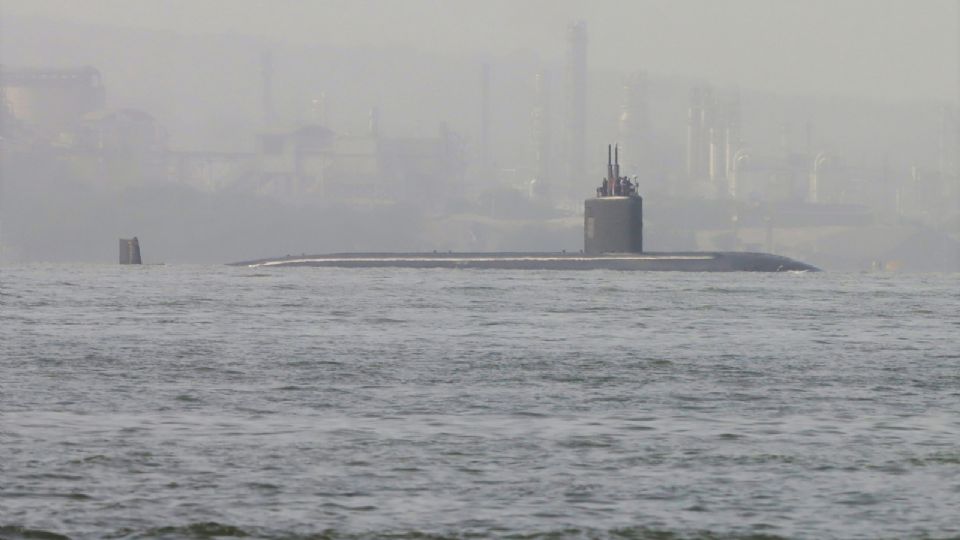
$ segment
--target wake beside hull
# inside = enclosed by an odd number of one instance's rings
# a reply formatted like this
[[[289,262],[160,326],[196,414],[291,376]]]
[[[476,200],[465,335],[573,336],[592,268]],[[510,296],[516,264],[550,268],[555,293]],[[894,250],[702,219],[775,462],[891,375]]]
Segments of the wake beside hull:
[[[743,271],[766,272],[801,271],[819,271],[816,267],[785,257],[762,253],[736,252],[679,252],[675,253],[635,253],[591,255],[559,253],[370,253],[317,255],[258,260],[232,263],[236,266],[261,267],[327,267],[368,268],[387,267],[410,268],[509,269],[534,270],[598,270],[720,272]]]

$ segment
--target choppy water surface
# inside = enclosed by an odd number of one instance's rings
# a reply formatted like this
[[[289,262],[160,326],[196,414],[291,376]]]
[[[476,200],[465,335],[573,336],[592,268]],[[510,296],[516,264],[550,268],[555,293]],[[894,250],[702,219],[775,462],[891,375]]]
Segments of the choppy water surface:
[[[214,267],[31,266],[0,269],[0,538],[302,538],[471,536],[676,538],[697,537],[956,537],[960,530],[960,276],[818,274],[781,275],[411,270],[257,269]]]

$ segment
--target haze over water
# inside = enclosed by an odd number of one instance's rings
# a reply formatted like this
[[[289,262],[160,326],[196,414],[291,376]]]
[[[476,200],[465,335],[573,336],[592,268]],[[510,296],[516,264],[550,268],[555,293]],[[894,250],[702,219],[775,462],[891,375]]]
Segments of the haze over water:
[[[706,537],[891,538],[960,536],[960,403],[958,275],[798,274],[791,275],[296,269],[267,270],[211,266],[36,266],[0,267],[0,538],[285,538],[398,537],[669,538]]]

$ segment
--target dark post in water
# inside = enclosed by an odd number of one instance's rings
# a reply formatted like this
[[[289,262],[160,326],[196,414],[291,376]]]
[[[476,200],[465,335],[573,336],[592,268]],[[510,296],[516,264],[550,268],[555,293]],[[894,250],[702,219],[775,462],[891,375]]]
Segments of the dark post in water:
[[[132,239],[119,239],[119,264],[123,265],[130,264],[134,264],[138,265],[142,264],[139,242],[137,237],[133,237]]]

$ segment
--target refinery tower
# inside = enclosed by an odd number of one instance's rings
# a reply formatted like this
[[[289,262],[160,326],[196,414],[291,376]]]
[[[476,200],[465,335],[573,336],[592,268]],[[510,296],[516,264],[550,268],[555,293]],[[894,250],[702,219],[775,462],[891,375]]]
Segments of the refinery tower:
[[[567,49],[565,72],[565,123],[564,128],[567,176],[569,187],[574,188],[581,182],[585,175],[586,120],[587,52],[587,30],[585,21],[577,21],[568,26],[566,35]]]

